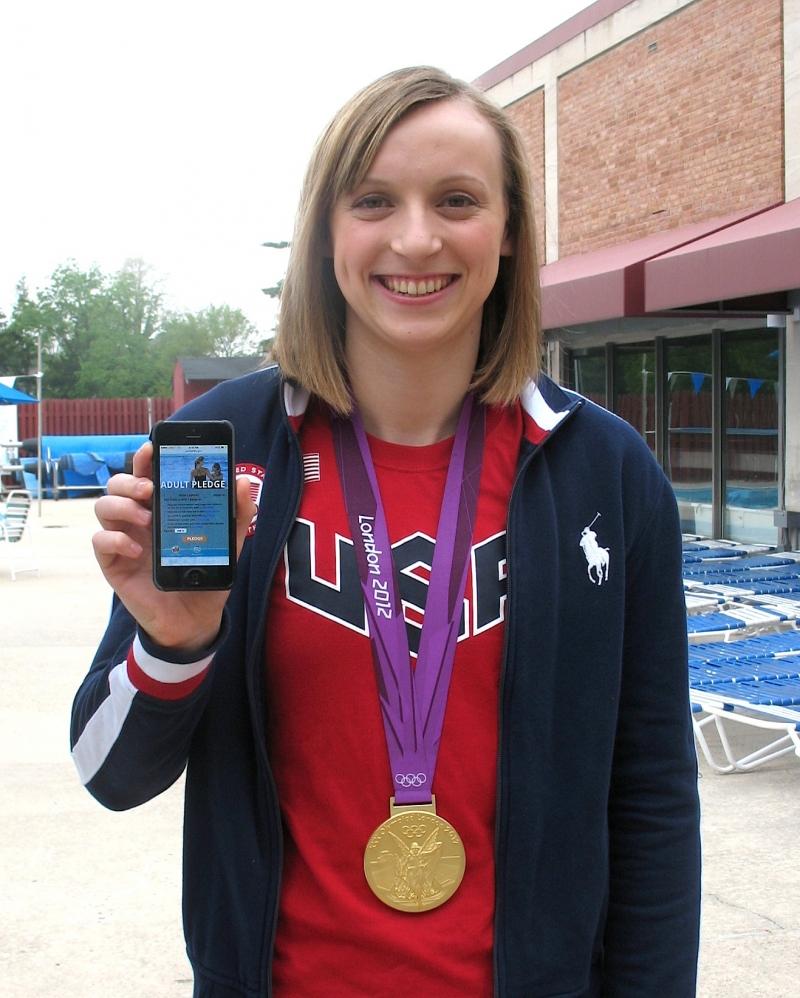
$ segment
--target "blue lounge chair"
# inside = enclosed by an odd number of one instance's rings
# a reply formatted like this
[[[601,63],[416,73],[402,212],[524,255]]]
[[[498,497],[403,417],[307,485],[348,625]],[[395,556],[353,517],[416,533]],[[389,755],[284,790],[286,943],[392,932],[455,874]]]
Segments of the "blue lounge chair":
[[[780,624],[788,619],[784,612],[771,608],[765,609],[740,603],[726,603],[723,609],[705,613],[692,614],[687,617],[687,629],[689,642],[705,642],[715,640],[732,640],[736,631],[741,631],[751,635],[758,633],[775,631]]]
[[[24,490],[13,490],[9,494],[5,503],[0,512],[0,553],[8,559],[12,581],[16,580],[16,575],[23,571],[34,571],[38,574],[40,569],[35,561],[35,555],[29,523],[29,516],[32,499],[31,494]],[[20,567],[20,557],[26,557],[31,563],[29,567]]]
[[[800,669],[788,676],[781,675],[782,669],[778,668],[770,675],[739,681],[733,679],[699,686],[692,684],[691,695],[694,730],[696,741],[708,764],[716,771],[723,774],[753,769],[769,761],[793,753],[800,757]],[[758,728],[769,733],[769,739],[766,744],[745,755],[738,755],[731,744],[726,726],[730,721]],[[725,761],[718,761],[711,750],[704,731],[710,725],[716,729]],[[784,664],[787,659],[773,660]],[[792,664],[800,666],[800,661]]]
[[[684,578],[689,646],[689,679],[694,731],[698,749],[717,773],[748,771],[769,761],[794,753],[800,758],[800,561],[797,557],[757,553],[741,557],[712,558],[713,551],[688,550],[684,554]],[[730,722],[760,729],[767,734],[766,743],[754,751],[737,753],[729,737]],[[717,731],[720,749],[712,749],[706,736],[709,725]]]

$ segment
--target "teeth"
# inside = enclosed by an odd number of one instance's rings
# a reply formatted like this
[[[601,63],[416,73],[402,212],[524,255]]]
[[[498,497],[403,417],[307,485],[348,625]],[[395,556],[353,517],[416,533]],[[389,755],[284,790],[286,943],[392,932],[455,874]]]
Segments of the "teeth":
[[[387,276],[383,281],[386,287],[395,293],[405,294],[416,297],[437,292],[450,283],[450,278],[432,278],[422,279],[418,281],[406,279],[399,279]]]

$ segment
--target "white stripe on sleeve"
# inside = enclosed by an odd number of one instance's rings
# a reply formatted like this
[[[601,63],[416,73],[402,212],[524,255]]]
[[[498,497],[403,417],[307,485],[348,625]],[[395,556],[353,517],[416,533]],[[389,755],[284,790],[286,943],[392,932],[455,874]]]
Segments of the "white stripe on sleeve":
[[[120,733],[137,691],[128,678],[127,662],[123,661],[112,669],[109,675],[110,694],[103,702],[88,722],[71,752],[82,783],[86,785],[100,769],[112,748]]]
[[[213,658],[213,653],[205,656],[200,660],[186,664],[178,664],[162,660],[148,653],[144,648],[137,633],[134,639],[132,648],[133,656],[136,664],[149,678],[158,682],[167,684],[184,682],[202,673],[209,665]]]

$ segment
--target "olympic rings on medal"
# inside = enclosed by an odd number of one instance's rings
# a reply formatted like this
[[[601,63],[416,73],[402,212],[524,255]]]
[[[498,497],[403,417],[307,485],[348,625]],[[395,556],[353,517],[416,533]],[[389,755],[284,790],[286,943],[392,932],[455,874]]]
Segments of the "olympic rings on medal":
[[[427,777],[425,773],[409,773],[407,774],[395,774],[395,782],[400,786],[404,788],[420,787],[427,782]]]
[[[424,835],[427,829],[425,825],[407,825],[402,828],[403,835],[409,838],[418,838]]]

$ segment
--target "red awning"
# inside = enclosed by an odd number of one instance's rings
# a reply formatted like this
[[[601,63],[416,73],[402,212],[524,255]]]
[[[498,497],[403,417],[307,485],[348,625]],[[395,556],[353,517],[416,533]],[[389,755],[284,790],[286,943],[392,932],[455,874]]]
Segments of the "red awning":
[[[695,304],[741,298],[800,287],[800,198],[761,213],[648,261],[645,267],[645,307],[647,311],[657,311]]]
[[[544,266],[540,273],[542,292],[542,325],[544,329],[634,315],[642,315],[645,311],[645,265],[646,261],[754,216],[751,209],[658,233],[630,242],[583,254],[567,257]]]

